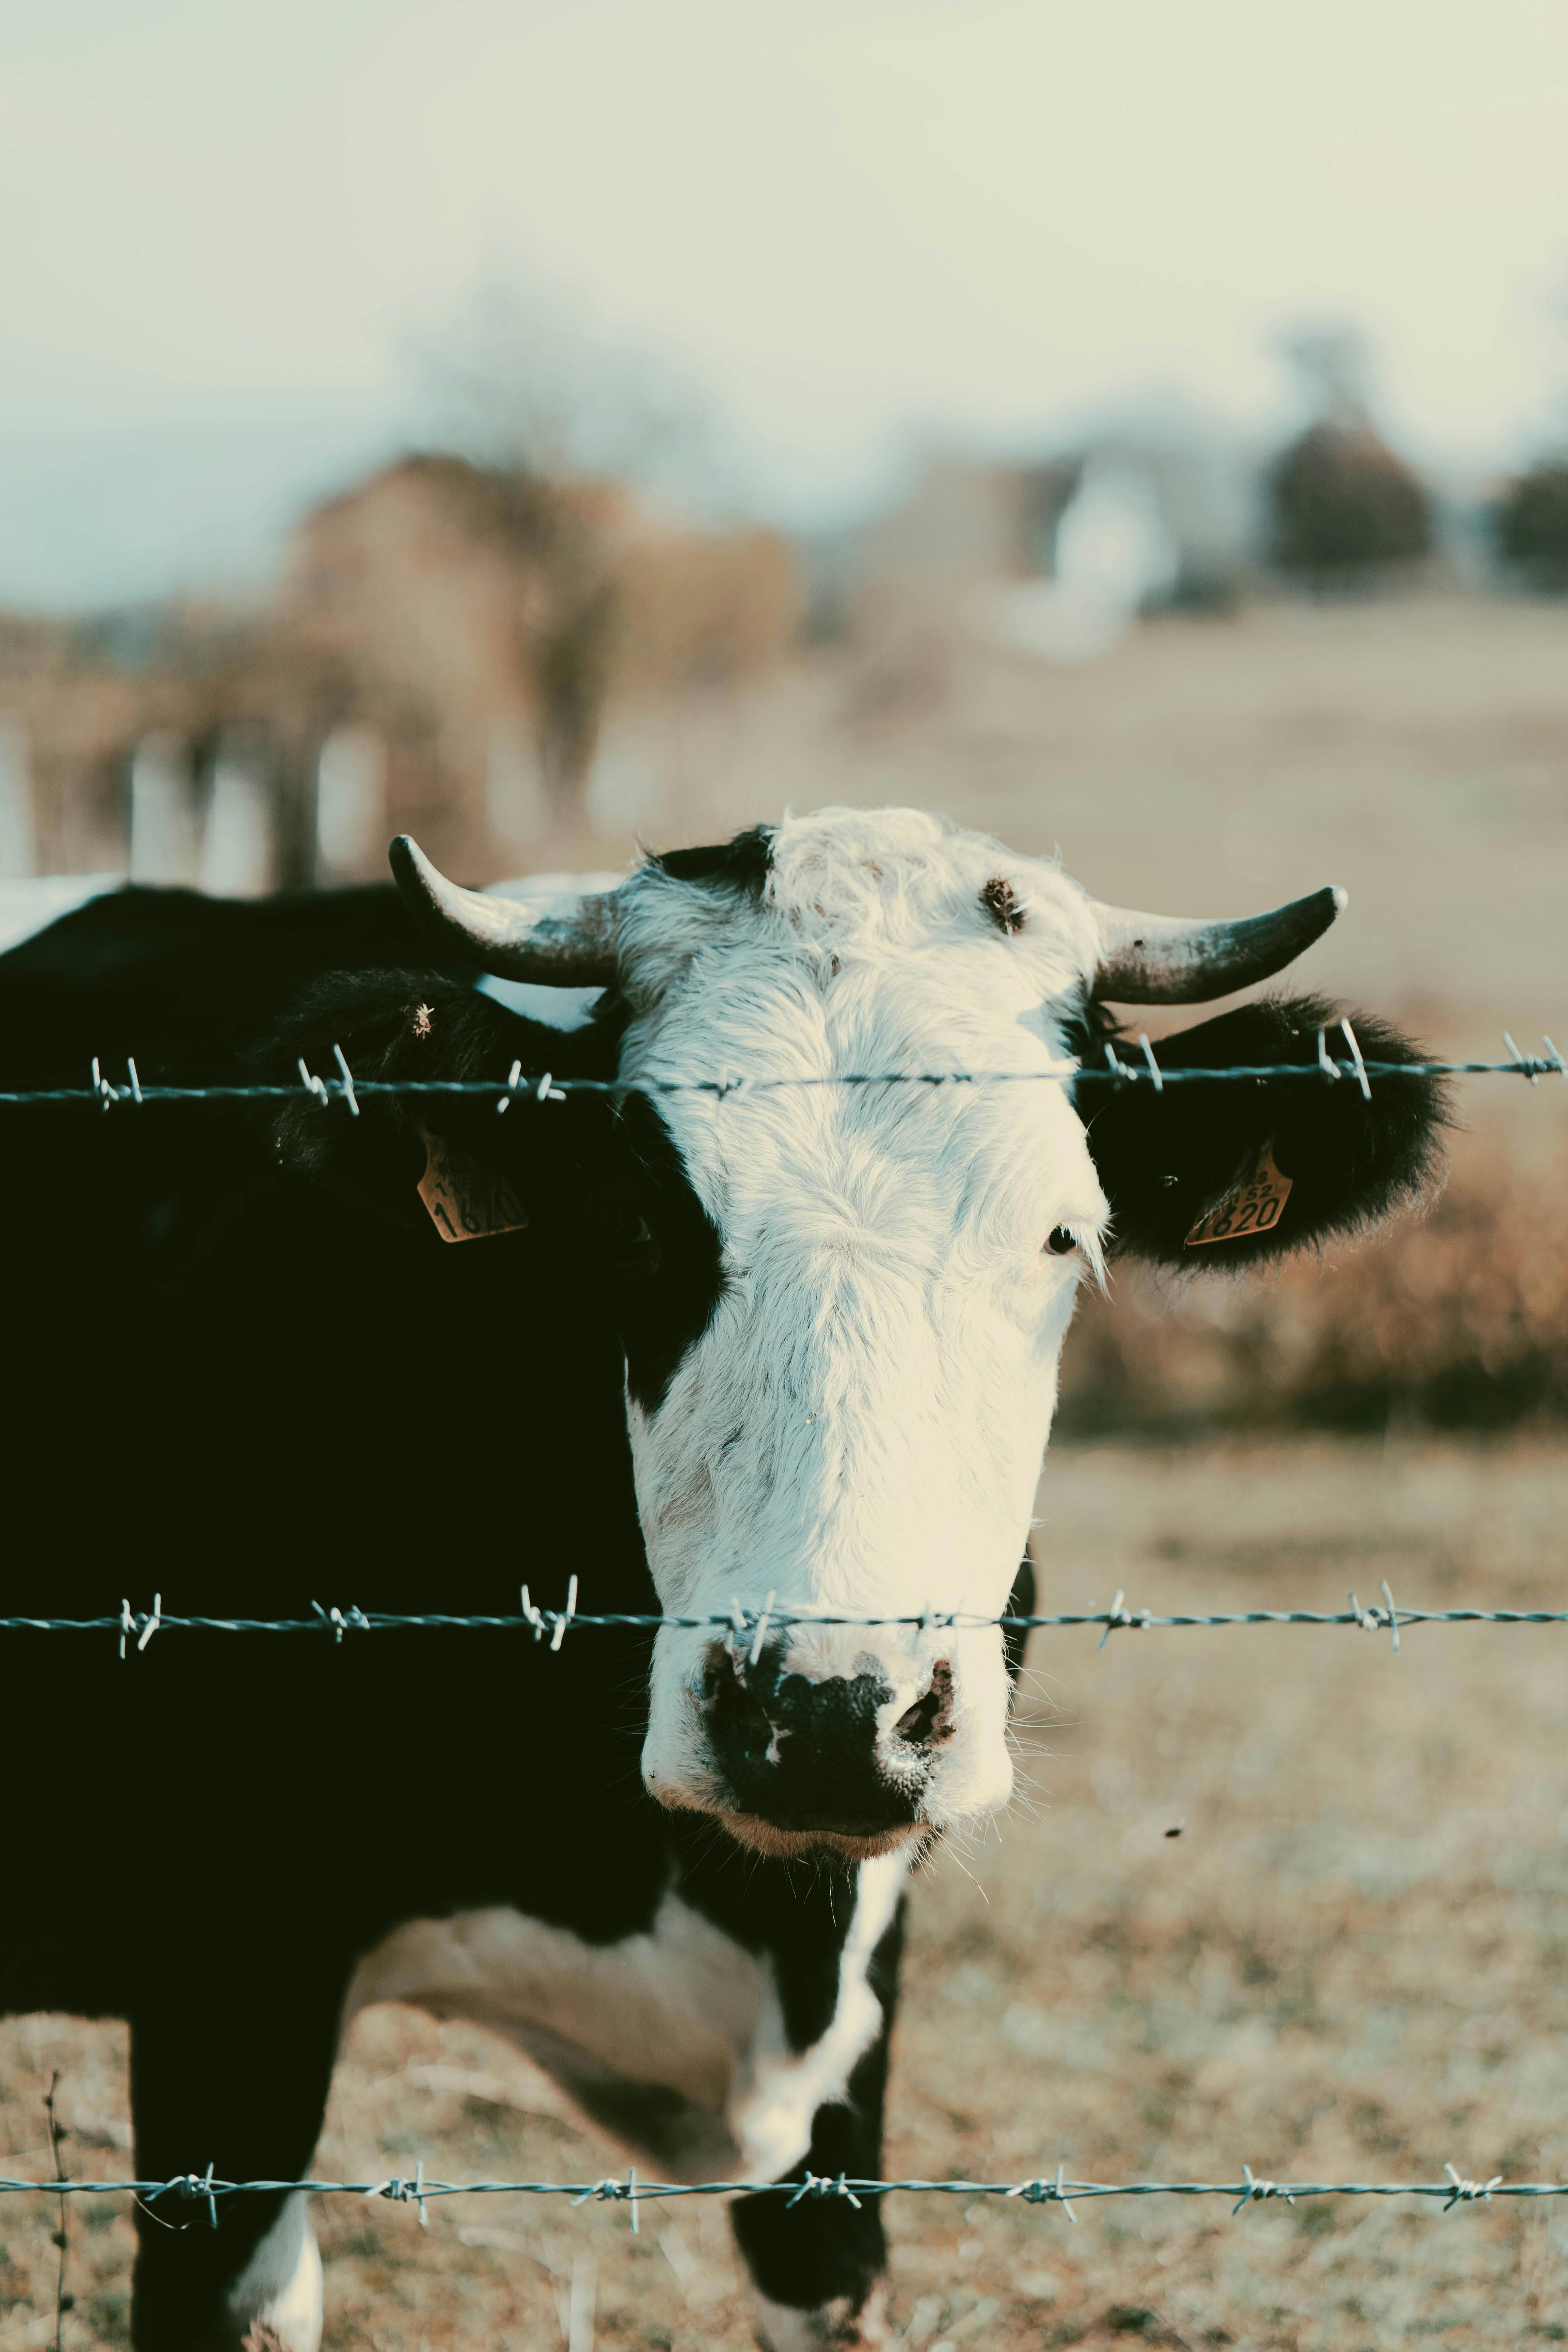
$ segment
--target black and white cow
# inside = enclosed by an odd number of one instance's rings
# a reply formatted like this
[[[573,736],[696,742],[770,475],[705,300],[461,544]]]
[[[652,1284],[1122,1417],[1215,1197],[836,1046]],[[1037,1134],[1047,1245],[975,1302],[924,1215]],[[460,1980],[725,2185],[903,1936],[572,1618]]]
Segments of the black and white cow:
[[[1110,1085],[1099,1080],[1111,1003],[1203,1001],[1268,977],[1320,934],[1341,903],[1331,891],[1248,922],[1183,924],[1099,906],[1058,869],[920,813],[835,810],[645,863],[613,892],[539,910],[455,889],[405,842],[393,890],[226,908],[172,892],[101,897],[0,959],[0,1064],[7,1084],[80,1083],[89,1060],[190,1083],[347,1060],[361,1079],[555,1075],[821,1080],[887,1072],[1040,1073],[1039,1084],[796,1087],[540,1099],[363,1098],[358,1118],[301,1097],[268,1125],[244,1106],[10,1111],[5,1118],[6,1612],[98,1615],[160,1594],[166,1612],[293,1616],[324,1605],[510,1614],[520,1588],[590,1611],[878,1615],[1029,1609],[1031,1509],[1075,1293],[1116,1255],[1227,1268],[1365,1223],[1424,1181],[1442,1109],[1432,1083]],[[771,1632],[759,1655],[707,1631],[577,1634],[558,1652],[500,1633],[159,1636],[121,1664],[110,1638],[4,1635],[7,1757],[37,1779],[0,1895],[0,2000],[130,2017],[138,2176],[306,2177],[346,2020],[388,1997],[494,2026],[549,2071],[648,2174],[671,2178],[877,2176],[906,1874],[922,1843],[1007,1803],[1010,1651],[996,1630],[798,1624]],[[317,2346],[321,2273],[302,2195],[140,2213],[133,2340],[143,2352]],[[775,2348],[876,2343],[884,2232],[875,2200],[735,2201],[762,2340]],[[1163,1042],[1163,1069],[1312,1062],[1325,1007],[1253,1003]],[[601,992],[574,1028],[527,1017],[472,985],[480,968],[533,988]],[[1262,1168],[1271,1224],[1189,1250],[1193,1227]],[[1367,1056],[1410,1058],[1398,1037],[1357,1015]],[[450,1246],[467,1203],[484,1246]]]

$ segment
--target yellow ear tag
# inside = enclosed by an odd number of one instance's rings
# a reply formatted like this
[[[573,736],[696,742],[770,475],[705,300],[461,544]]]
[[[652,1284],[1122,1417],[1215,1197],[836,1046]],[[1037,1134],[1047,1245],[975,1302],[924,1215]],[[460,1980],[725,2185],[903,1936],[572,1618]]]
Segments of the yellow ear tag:
[[[454,1243],[525,1229],[530,1220],[519,1196],[506,1179],[426,1129],[424,1133],[427,1154],[426,1168],[416,1188],[442,1240]]]
[[[1263,1143],[1250,1173],[1237,1180],[1219,1200],[1199,1216],[1186,1236],[1186,1247],[1199,1246],[1260,1234],[1277,1226],[1292,1187],[1292,1180],[1279,1171],[1273,1160],[1273,1139]]]

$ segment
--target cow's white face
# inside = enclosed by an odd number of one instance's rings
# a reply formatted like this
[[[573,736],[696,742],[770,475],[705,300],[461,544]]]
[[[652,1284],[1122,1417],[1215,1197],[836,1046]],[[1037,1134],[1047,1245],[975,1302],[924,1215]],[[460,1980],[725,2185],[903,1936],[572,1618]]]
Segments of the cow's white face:
[[[729,1097],[668,1094],[658,1105],[681,1171],[711,1229],[705,1296],[682,1306],[670,1330],[628,1343],[628,1414],[642,1525],[660,1602],[672,1614],[763,1608],[872,1617],[943,1611],[1003,1613],[1021,1559],[1056,1393],[1058,1356],[1079,1281],[1097,1263],[1106,1204],[1067,1088],[1052,1082],[1005,1086],[784,1087]],[[831,811],[782,824],[761,887],[673,879],[650,867],[622,890],[619,968],[633,1013],[620,1066],[632,1078],[1059,1069],[1099,942],[1089,903],[1060,873],[920,813]],[[779,1852],[826,1845],[859,1854],[1004,1805],[1010,1790],[1007,1680],[998,1631],[822,1625],[772,1635],[757,1663],[705,1630],[659,1633],[643,1773],[657,1798],[722,1816],[738,1834]]]
[[[459,889],[405,836],[391,845],[397,884],[421,927],[491,973],[544,986],[619,986],[621,1075],[636,1081],[753,1081],[744,1094],[630,1093],[596,1197],[626,1241],[613,1261],[637,1496],[652,1570],[666,1612],[704,1621],[658,1633],[643,1773],[660,1800],[713,1814],[764,1849],[868,1854],[1001,1805],[1010,1790],[1004,1648],[996,1628],[830,1622],[1003,1611],[1019,1562],[1076,1286],[1098,1264],[1108,1211],[1096,1160],[1116,1199],[1118,1247],[1184,1265],[1195,1223],[1276,1152],[1288,1186],[1227,1228],[1235,1266],[1356,1227],[1420,1189],[1434,1170],[1446,1103],[1430,1073],[1339,1108],[1286,1082],[1320,1066],[1330,1008],[1310,998],[1244,1005],[1166,1042],[1188,1085],[1113,1092],[1087,1138],[1063,1084],[1090,997],[1125,1004],[1206,1003],[1271,977],[1321,936],[1345,903],[1332,887],[1246,919],[1173,918],[1092,902],[1056,869],[919,812],[832,809],[712,851],[679,852],[552,912]],[[735,1606],[807,1620],[731,1644],[705,1621]],[[1038,1076],[1014,1085],[845,1084],[851,1077],[955,1072]],[[1359,1015],[1369,1064],[1420,1060],[1398,1032]]]

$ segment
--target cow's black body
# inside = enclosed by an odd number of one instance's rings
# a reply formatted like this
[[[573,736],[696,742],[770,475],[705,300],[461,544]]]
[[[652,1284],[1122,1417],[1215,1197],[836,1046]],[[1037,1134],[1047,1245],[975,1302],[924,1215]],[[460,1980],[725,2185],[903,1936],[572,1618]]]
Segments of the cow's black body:
[[[310,1615],[311,1605],[515,1614],[520,1577],[548,1604],[579,1574],[584,1609],[653,1612],[626,1449],[621,1339],[602,1304],[617,1229],[582,1171],[606,1114],[577,1101],[511,1109],[510,1139],[531,1166],[530,1230],[457,1248],[440,1242],[407,1180],[384,1199],[278,1168],[266,1115],[213,1107],[5,1111],[6,1612],[90,1616],[161,1599],[168,1613]],[[516,1635],[426,1631],[346,1638],[165,1633],[121,1663],[111,1636],[5,1635],[7,1749],[46,1771],[66,1843],[46,1872],[11,1877],[0,1916],[0,2001],[130,2017],[138,2175],[290,2179],[306,2174],[321,2119],[345,1990],[356,1959],[402,1920],[504,1904],[608,1943],[645,1927],[669,1883],[746,1947],[772,1957],[791,2039],[804,2048],[827,2023],[847,1917],[827,1880],[727,1852],[652,1805],[638,1780],[647,1635],[589,1632],[552,1652]],[[246,1051],[321,970],[423,962],[391,892],[247,909],[149,893],[102,899],[0,962],[5,1084],[79,1083],[95,1052],[118,1075],[133,1049],[142,1080],[219,1081],[247,1075]],[[216,2343],[224,2291],[277,2209],[253,2198],[226,2202],[216,2232],[142,2224],[134,2332],[142,2347]],[[880,2266],[876,2210],[811,2203],[741,2217],[741,2239],[773,2300],[807,2305],[849,2292]],[[886,2035],[858,2073],[855,2103],[818,2116],[814,2168],[877,2174]],[[470,997],[493,1071],[514,1051],[564,1071],[608,1067],[605,1034],[531,1036],[510,1014]],[[602,2119],[635,2145],[658,2144],[659,2116],[607,2111]],[[897,1930],[879,1956],[877,1984],[891,2016]]]
[[[0,1108],[5,1290],[5,1614],[96,1616],[161,1601],[170,1615],[310,1616],[312,1607],[512,1615],[525,1578],[536,1601],[559,1605],[574,1573],[585,1611],[655,1612],[633,1489],[625,1395],[653,1406],[719,1298],[721,1251],[658,1115],[644,1102],[393,1103],[322,1108],[301,1093],[280,1117],[247,1106]],[[583,1632],[555,1653],[518,1633],[425,1631],[277,1635],[165,1632],[122,1662],[112,1635],[0,1634],[9,1755],[32,1759],[68,1832],[61,1852],[0,1896],[0,2004],[129,2016],[138,2175],[295,2179],[308,2172],[355,1965],[404,1923],[500,1909],[612,1948],[648,1928],[668,1890],[766,1969],[790,2051],[811,2050],[832,2019],[854,1906],[842,1881],[736,1851],[711,1822],[661,1811],[639,1779],[650,1636]],[[161,892],[104,898],[0,960],[0,1087],[84,1084],[94,1054],[109,1075],[191,1085],[332,1069],[337,1041],[361,1077],[614,1074],[620,1026],[613,991],[593,1025],[567,1035],[521,1020],[430,961],[390,889],[240,908]],[[1443,1110],[1430,1079],[1376,1094],[1272,1082],[1133,1092],[1086,1086],[1079,1107],[1121,1247],[1179,1259],[1190,1222],[1267,1139],[1298,1185],[1292,1234],[1244,1244],[1243,1258],[1351,1227],[1420,1182]],[[230,2199],[214,2231],[142,2217],[133,2334],[142,2352],[201,2352],[241,2340],[225,2300],[256,2245],[289,2219],[281,2199]],[[736,2230],[765,2301],[800,2313],[856,2312],[883,2258],[876,2200],[739,2203]],[[802,2171],[877,2178],[900,1919],[893,1911],[865,1966],[882,2026],[816,2116]],[[457,1247],[441,1241],[416,1195],[427,1126],[491,1163],[527,1202],[528,1227]],[[1247,1006],[1162,1048],[1191,1065],[1313,1061],[1322,1006]],[[580,2079],[582,2104],[635,2149],[674,2148],[681,2103],[658,2084]],[[1393,1032],[1363,1024],[1369,1056],[1408,1056]],[[1026,1562],[1013,1607],[1033,1605]]]

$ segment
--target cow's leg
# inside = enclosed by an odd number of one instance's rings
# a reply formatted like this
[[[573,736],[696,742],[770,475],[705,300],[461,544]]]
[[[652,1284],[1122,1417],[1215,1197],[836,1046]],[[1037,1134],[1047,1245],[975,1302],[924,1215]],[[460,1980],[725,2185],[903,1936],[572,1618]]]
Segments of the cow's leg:
[[[180,2179],[212,2168],[216,2179],[290,2180],[306,2175],[324,2114],[337,2039],[343,1977],[330,1969],[319,1976],[280,1959],[275,1971],[190,1969],[194,1988],[181,1983],[178,1964],[170,1964],[168,1990],[141,2004],[132,2021],[132,2087],[137,2173],[142,2179]],[[321,2269],[304,2196],[281,2191],[219,2199],[215,2230],[203,2200],[172,2194],[140,2206],[132,2323],[135,2352],[317,2352],[321,2327]]]
[[[808,2193],[796,2204],[781,2193],[741,2199],[731,2210],[734,2232],[752,2279],[754,2319],[760,2341],[772,2352],[855,2352],[887,2342],[884,2325],[886,2241],[878,2198]],[[904,1907],[901,1898],[870,1958],[864,1979],[881,2008],[879,2027],[855,2063],[840,2095],[820,2105],[813,2116],[809,2153],[786,2177],[791,2179],[880,2179],[885,2095],[903,1933]]]

